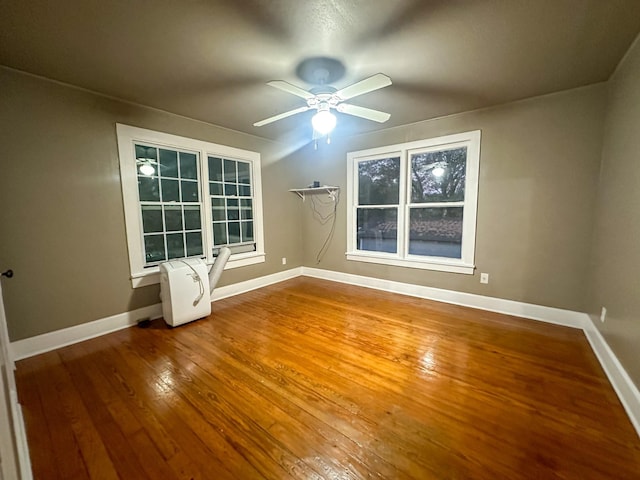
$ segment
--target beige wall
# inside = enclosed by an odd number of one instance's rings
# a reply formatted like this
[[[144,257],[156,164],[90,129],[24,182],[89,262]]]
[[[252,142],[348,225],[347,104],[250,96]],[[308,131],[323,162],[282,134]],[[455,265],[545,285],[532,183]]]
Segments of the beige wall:
[[[332,270],[573,310],[584,311],[584,294],[601,148],[602,127],[605,104],[605,84],[593,86],[527,100],[497,107],[419,123],[321,145],[317,152],[310,148],[300,154],[299,164],[305,168],[307,181],[316,180],[342,187],[342,201],[339,207],[336,232],[329,251],[318,267]],[[346,260],[346,152],[472,130],[482,130],[476,252],[476,275],[466,275],[370,264]],[[328,228],[313,220],[309,208],[303,213],[305,265],[314,266],[316,253],[320,247]],[[484,285],[479,283],[479,272],[490,273],[490,284]]]
[[[598,205],[595,223],[591,271],[589,279],[588,310],[610,346],[635,383],[640,388],[640,287],[640,39],[636,41],[608,83],[608,105],[606,118],[601,169],[598,190]],[[605,323],[600,322],[599,318],[602,305],[608,309]]]
[[[0,269],[11,268],[16,272],[12,280],[2,280],[11,340],[16,340],[98,319],[157,303],[159,286],[132,289],[130,281],[115,128],[117,122],[261,152],[267,263],[226,271],[221,281],[223,285],[261,276],[300,265],[302,260],[301,235],[295,221],[299,217],[300,203],[288,190],[299,182],[290,174],[292,158],[280,158],[281,147],[272,142],[159,111],[117,101],[6,69],[0,68],[0,203]],[[281,257],[288,257],[288,266],[282,266]]]

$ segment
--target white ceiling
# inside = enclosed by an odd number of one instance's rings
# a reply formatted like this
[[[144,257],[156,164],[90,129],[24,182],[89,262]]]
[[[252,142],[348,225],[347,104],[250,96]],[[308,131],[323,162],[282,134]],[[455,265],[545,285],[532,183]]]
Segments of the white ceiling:
[[[252,127],[253,122],[304,104],[304,100],[265,85],[268,80],[283,79],[305,88],[311,87],[295,76],[296,65],[306,57],[320,55],[339,58],[347,68],[345,76],[334,84],[338,89],[381,71],[392,78],[393,86],[353,99],[352,103],[389,112],[392,118],[384,125],[340,115],[336,134],[363,132],[456,113],[607,80],[640,30],[640,0],[181,0],[0,0],[0,64],[82,87],[95,91],[266,138],[281,139],[292,132],[309,137],[309,112],[263,127]]]

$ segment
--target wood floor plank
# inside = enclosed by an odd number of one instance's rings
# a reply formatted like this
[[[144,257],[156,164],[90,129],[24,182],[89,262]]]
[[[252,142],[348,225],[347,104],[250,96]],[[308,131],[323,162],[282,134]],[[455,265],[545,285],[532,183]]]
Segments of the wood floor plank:
[[[173,329],[155,320],[148,329],[131,328],[19,362],[17,380],[27,428],[35,478],[238,479],[566,479],[640,479],[640,441],[581,331],[504,315],[302,277],[213,303],[212,317]]]
[[[29,444],[34,478],[65,479],[88,479],[89,475],[87,471],[69,421],[65,416],[49,377],[48,370],[52,364],[52,359],[56,355],[52,353],[48,355],[40,355],[21,362],[21,367],[17,374],[18,380],[23,387],[20,391],[20,400],[26,405],[30,405],[30,409],[23,409],[25,424],[29,430],[36,429],[37,433],[29,437]]]

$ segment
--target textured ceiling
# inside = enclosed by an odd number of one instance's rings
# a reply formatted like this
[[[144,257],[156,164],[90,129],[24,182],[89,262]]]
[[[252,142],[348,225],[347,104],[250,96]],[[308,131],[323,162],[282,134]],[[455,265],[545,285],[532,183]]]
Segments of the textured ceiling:
[[[353,99],[352,103],[389,112],[392,118],[383,125],[339,114],[337,134],[365,132],[581,86],[607,80],[640,30],[640,0],[277,0],[127,0],[0,0],[0,64],[82,87],[91,90],[259,136],[279,140],[310,136],[309,112],[263,127],[252,127],[253,122],[305,104],[303,100],[265,85],[268,80],[283,79],[307,89],[308,85],[294,75],[297,64],[306,57],[320,55],[338,58],[346,65],[346,75],[334,84],[338,89],[381,71],[391,77],[394,85]]]

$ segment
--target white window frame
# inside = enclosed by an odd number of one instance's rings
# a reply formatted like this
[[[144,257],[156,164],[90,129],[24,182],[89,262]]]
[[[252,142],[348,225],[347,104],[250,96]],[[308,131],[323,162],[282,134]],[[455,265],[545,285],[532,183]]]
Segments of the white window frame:
[[[199,169],[200,180],[199,184],[204,257],[207,264],[211,265],[215,258],[212,253],[213,243],[212,221],[208,177],[208,156],[220,157],[235,160],[248,161],[251,165],[251,174],[253,193],[254,239],[256,243],[256,251],[244,253],[232,254],[224,270],[265,262],[261,178],[261,158],[259,153],[184,137],[116,123],[117,137],[126,231],[132,285],[134,288],[159,283],[159,266],[145,267],[142,221],[138,189],[137,170],[134,144],[138,142],[179,150],[187,150],[197,152],[200,160]]]
[[[476,130],[450,135],[352,152],[347,153],[347,249],[346,256],[347,260],[465,274],[473,274],[475,269],[475,254],[477,203],[479,172],[481,131]],[[408,255],[409,234],[410,178],[408,167],[412,153],[467,147],[465,186],[464,202],[453,202],[452,206],[464,206],[461,259],[430,256]],[[400,173],[398,223],[398,248],[396,253],[391,253],[357,250],[358,163],[367,160],[396,157],[400,155]]]

